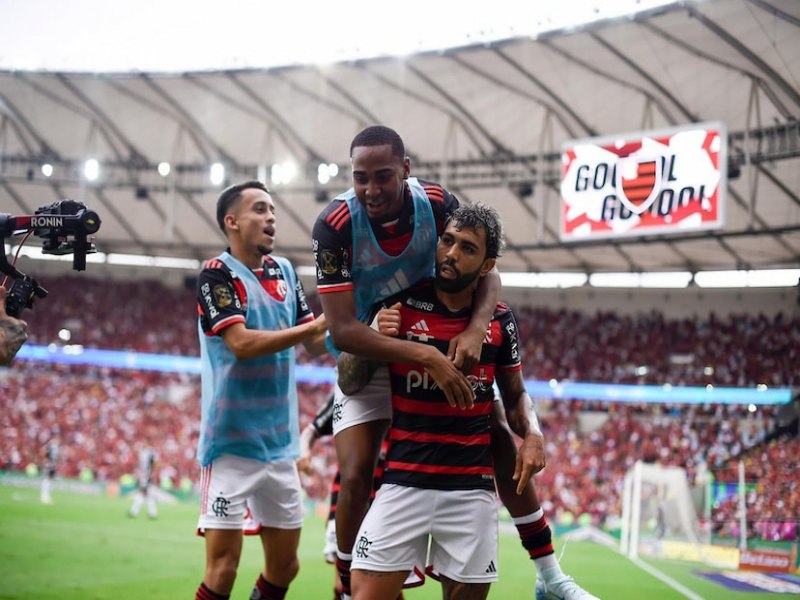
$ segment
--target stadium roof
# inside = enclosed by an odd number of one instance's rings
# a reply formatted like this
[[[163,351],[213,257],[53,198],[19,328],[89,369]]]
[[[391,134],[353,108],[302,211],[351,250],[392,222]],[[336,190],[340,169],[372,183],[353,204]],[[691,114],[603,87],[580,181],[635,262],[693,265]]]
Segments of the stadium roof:
[[[270,184],[281,209],[277,249],[300,265],[311,265],[310,230],[324,202],[349,186],[349,142],[357,131],[373,122],[389,125],[402,134],[412,161],[412,174],[442,181],[463,200],[491,202],[504,216],[509,246],[502,268],[511,271],[635,271],[796,266],[800,263],[800,129],[800,4],[792,0],[710,0],[702,2],[677,2],[576,27],[406,55],[315,64],[210,71],[89,73],[16,70],[0,71],[0,212],[19,214],[66,196],[84,200],[104,218],[97,244],[102,251],[203,259],[225,244],[212,216],[219,188],[207,179],[212,163],[221,163],[226,181],[294,174],[290,182]],[[710,121],[723,122],[730,133],[728,194],[724,228],[710,232],[565,244],[559,240],[561,146],[568,140]],[[96,159],[99,178],[87,182],[84,161]],[[338,174],[323,168],[319,179],[319,165],[337,164]],[[166,177],[156,171],[161,162],[171,165]]]

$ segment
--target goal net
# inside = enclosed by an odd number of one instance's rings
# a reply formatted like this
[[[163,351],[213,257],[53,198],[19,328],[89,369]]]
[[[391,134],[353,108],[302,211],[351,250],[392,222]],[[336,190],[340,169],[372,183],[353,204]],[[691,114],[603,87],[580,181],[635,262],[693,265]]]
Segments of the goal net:
[[[685,470],[679,467],[667,467],[639,462],[624,477],[621,537],[621,552],[634,560],[642,553],[652,556],[676,558],[682,556],[703,560],[704,546],[707,541],[700,528],[697,511],[695,507]]]

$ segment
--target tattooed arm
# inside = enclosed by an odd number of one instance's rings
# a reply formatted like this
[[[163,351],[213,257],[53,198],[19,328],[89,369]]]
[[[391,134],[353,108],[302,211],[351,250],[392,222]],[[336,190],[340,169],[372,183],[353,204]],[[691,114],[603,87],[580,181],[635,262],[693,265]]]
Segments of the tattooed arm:
[[[12,362],[18,351],[28,337],[26,322],[7,315],[5,310],[6,300],[6,289],[0,285],[0,365],[6,366]]]
[[[338,385],[345,395],[355,394],[369,382],[375,371],[382,364],[382,362],[342,352],[338,360]],[[400,322],[400,304],[397,303],[388,308],[382,308],[376,315],[371,327],[378,330],[384,336],[395,337],[399,334]]]

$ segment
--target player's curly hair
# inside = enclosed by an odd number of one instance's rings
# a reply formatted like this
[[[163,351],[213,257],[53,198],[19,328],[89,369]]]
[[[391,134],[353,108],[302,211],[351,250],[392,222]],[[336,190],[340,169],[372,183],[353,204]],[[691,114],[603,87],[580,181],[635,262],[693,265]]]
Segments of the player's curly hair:
[[[258,189],[263,191],[269,193],[269,190],[264,183],[256,180],[252,180],[232,185],[222,191],[217,201],[216,214],[216,218],[218,225],[223,233],[227,235],[225,230],[224,219],[231,209],[240,198],[244,190],[249,189]]]
[[[498,258],[504,249],[505,245],[502,222],[498,212],[490,206],[479,202],[471,205],[462,204],[448,218],[447,223],[454,223],[457,230],[461,231],[465,228],[469,228],[477,232],[484,228],[486,235],[486,258]]]
[[[350,150],[350,156],[352,157],[354,147],[370,147],[384,145],[390,145],[392,149],[392,154],[402,160],[405,158],[405,149],[403,141],[397,132],[388,127],[380,125],[373,125],[364,129],[355,136],[351,143]]]

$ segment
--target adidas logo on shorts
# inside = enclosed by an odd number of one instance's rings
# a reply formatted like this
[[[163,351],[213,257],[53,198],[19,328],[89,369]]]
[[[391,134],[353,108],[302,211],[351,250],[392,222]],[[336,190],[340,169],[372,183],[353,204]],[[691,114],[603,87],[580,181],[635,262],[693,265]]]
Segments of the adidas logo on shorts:
[[[485,571],[486,574],[495,573],[497,572],[494,561],[490,561],[489,565]]]

